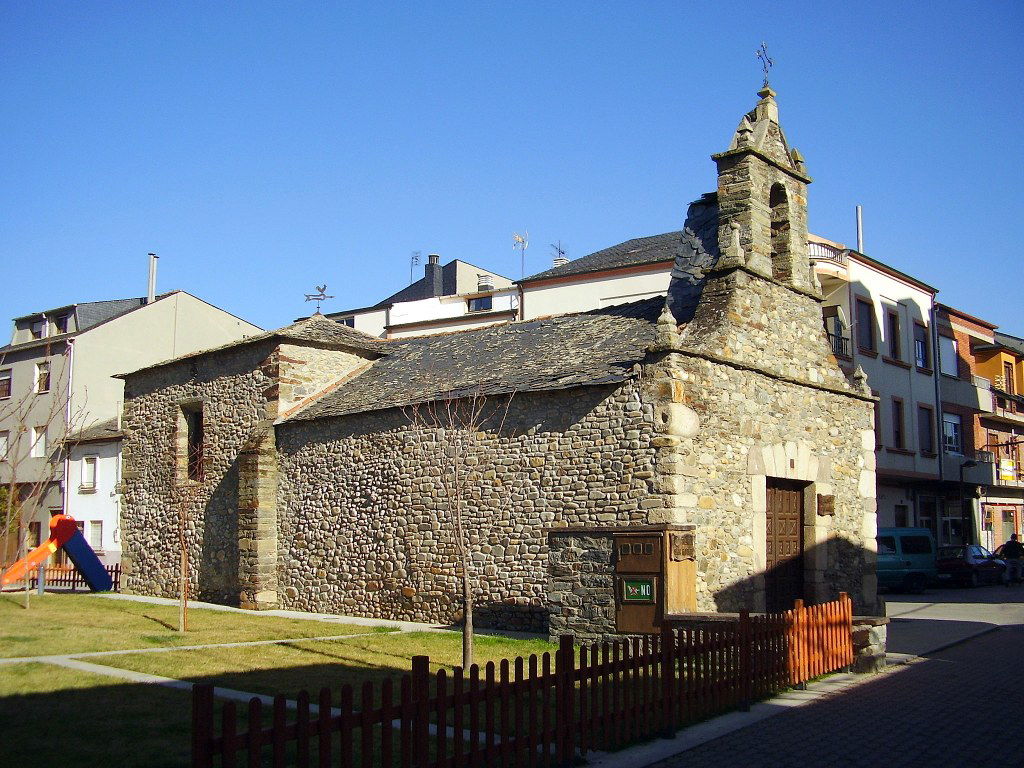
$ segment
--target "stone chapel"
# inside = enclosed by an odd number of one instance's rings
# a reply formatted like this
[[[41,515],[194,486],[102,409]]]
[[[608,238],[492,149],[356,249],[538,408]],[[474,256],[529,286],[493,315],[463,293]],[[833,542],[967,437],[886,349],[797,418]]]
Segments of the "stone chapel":
[[[833,356],[822,326],[819,290],[807,258],[807,169],[780,127],[775,93],[766,86],[722,153],[714,155],[718,188],[688,206],[668,295],[598,310],[429,336],[380,341],[317,315],[284,328],[124,375],[123,567],[128,591],[172,597],[178,592],[179,524],[184,524],[193,596],[256,609],[272,607],[448,623],[460,619],[460,560],[448,488],[455,455],[466,480],[462,516],[477,624],[597,635],[614,630],[614,609],[600,530],[677,526],[686,532],[694,572],[693,605],[698,612],[788,608],[796,597],[817,603],[847,591],[862,614],[876,612],[873,399],[863,380],[849,381]],[[461,403],[484,403],[479,418],[453,443],[453,431],[421,419]]]

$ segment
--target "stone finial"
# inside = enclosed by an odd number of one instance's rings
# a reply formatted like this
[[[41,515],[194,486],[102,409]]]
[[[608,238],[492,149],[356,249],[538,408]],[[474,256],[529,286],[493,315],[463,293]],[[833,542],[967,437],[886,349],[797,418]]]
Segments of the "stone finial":
[[[739,124],[735,132],[733,139],[729,148],[732,149],[749,146],[751,143],[751,135],[754,129],[747,115],[744,115]]]
[[[680,338],[675,318],[666,299],[666,301],[656,323],[656,335],[654,343],[649,347],[649,351],[671,351],[679,348]]]
[[[768,120],[777,124],[779,120],[778,106],[775,100],[776,92],[766,85],[757,93],[761,98],[755,108],[755,118],[757,121]]]
[[[868,377],[862,366],[858,364],[853,374],[853,382],[858,389],[865,394],[871,394],[871,390],[868,384]]]
[[[797,148],[792,148],[790,154],[793,165],[797,171],[803,174],[807,173],[806,164],[804,158]]]

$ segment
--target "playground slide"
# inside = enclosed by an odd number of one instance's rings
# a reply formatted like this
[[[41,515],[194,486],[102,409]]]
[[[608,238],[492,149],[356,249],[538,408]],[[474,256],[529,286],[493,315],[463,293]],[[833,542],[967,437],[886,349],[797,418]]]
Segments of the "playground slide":
[[[52,517],[49,524],[51,535],[49,539],[13,565],[0,576],[0,584],[5,585],[25,578],[26,574],[46,561],[49,556],[54,553],[58,547],[62,547],[92,591],[109,591],[112,587],[112,579],[78,528],[73,518],[66,515],[57,515]]]

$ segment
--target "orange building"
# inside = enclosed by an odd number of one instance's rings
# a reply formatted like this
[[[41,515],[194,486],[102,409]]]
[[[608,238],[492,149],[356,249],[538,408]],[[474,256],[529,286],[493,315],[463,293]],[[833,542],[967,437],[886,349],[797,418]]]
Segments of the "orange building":
[[[939,377],[943,458],[943,479],[948,489],[941,520],[936,527],[940,540],[951,542],[966,537],[991,549],[1006,541],[1011,533],[1021,533],[1024,514],[1024,396],[1024,340],[998,332],[995,325],[943,304],[937,304]]]

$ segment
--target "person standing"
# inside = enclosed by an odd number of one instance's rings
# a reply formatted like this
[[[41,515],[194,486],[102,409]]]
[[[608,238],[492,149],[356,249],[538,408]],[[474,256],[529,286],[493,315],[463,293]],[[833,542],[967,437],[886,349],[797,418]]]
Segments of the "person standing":
[[[1024,547],[1018,539],[1018,535],[1015,532],[1003,546],[1000,555],[1007,564],[1007,585],[1020,582],[1022,577],[1022,559],[1024,559]]]

